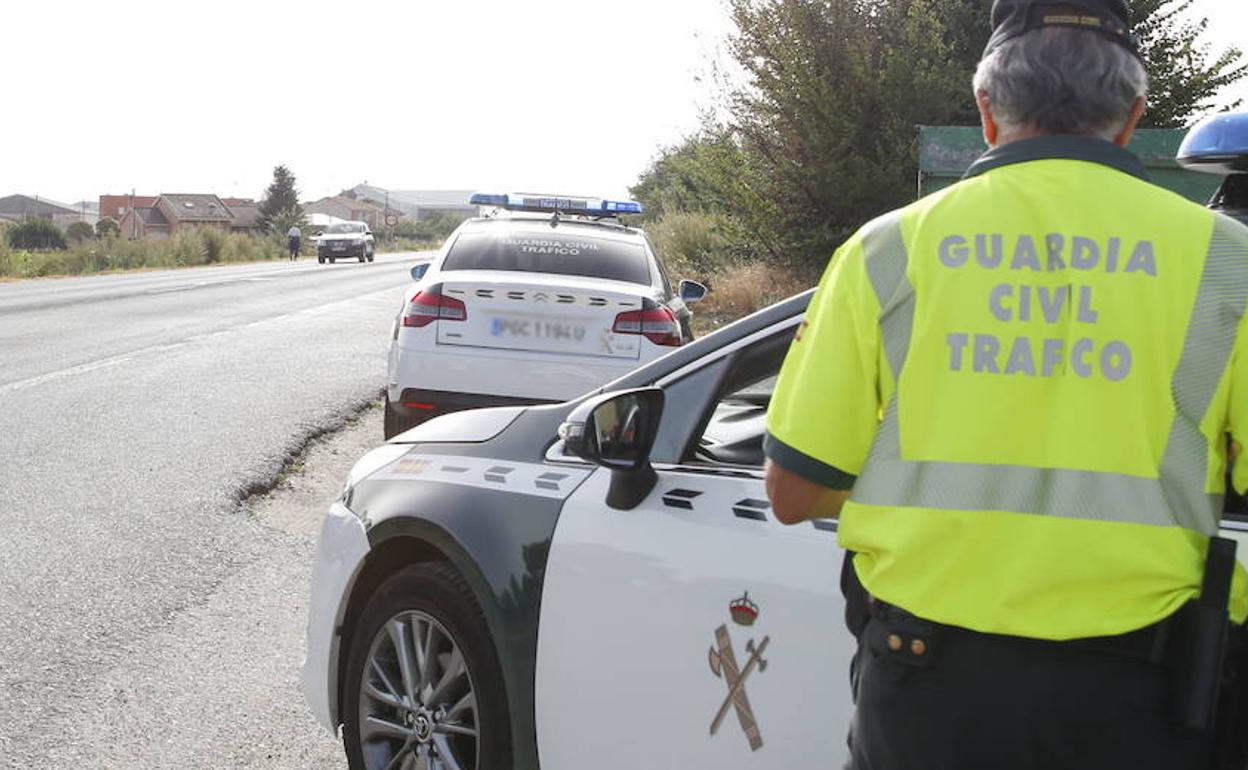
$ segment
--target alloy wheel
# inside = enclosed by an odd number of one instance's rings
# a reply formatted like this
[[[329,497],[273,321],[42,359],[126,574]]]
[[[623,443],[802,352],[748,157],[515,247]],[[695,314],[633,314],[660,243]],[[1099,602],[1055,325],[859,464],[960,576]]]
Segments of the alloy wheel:
[[[475,690],[459,644],[439,621],[420,610],[408,610],[394,616],[381,627],[371,644],[362,677],[358,704],[360,740],[365,766],[370,770],[477,770],[479,738]]]

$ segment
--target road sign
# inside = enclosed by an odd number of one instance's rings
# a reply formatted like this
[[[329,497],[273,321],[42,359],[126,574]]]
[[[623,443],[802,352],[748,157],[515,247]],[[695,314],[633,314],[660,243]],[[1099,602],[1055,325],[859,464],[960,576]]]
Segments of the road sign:
[[[391,227],[395,226],[398,222],[398,216],[394,214],[387,214],[385,217],[385,221],[386,225]]]

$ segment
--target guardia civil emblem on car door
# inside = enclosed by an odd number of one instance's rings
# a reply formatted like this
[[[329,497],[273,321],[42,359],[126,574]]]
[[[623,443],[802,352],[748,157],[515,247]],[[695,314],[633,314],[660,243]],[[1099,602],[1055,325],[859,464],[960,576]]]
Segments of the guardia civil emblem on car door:
[[[755,671],[764,672],[768,662],[762,657],[771,639],[765,635],[757,645],[753,638],[748,639],[744,649],[747,659],[743,667],[738,666],[731,636],[727,624],[722,624],[715,630],[715,644],[710,648],[708,656],[711,669],[715,676],[723,679],[727,686],[727,693],[710,726],[710,735],[715,736],[730,710],[734,712],[753,752],[763,747],[763,740],[746,691],[746,682]],[[760,610],[757,604],[750,600],[747,593],[729,604],[729,614],[733,621],[739,625],[748,627],[753,625],[758,618]]]

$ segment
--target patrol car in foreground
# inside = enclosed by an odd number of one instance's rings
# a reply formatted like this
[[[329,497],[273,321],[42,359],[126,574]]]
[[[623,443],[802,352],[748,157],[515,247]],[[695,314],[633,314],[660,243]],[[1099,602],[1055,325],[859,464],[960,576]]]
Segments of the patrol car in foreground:
[[[817,521],[789,527],[776,522],[767,501],[762,474],[764,419],[775,377],[809,300],[809,291],[728,326],[577,400],[557,405],[484,409],[443,416],[405,433],[359,460],[322,526],[314,575],[303,684],[311,708],[324,727],[342,731],[351,768],[518,768],[632,770],[640,765],[670,768],[826,768],[843,764],[851,706],[847,674],[855,643],[844,627],[835,521]],[[1248,527],[1232,523],[1239,538]]]
[[[599,386],[692,340],[687,304],[701,299],[707,290],[698,283],[683,280],[676,289],[643,231],[620,224],[618,215],[642,212],[636,202],[515,194],[475,195],[470,200],[474,205],[494,207],[494,215],[468,220],[452,234],[432,263],[419,265],[412,272],[417,281],[406,293],[392,332],[385,403],[385,434],[388,438],[430,417],[464,408],[563,401]]]

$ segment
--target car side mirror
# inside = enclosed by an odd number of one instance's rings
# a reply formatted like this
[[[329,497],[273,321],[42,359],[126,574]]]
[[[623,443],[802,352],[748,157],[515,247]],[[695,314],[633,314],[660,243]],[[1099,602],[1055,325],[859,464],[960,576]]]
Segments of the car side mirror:
[[[414,281],[420,281],[429,269],[429,263],[425,262],[413,266],[410,271],[411,276]]]
[[[650,454],[657,434],[664,403],[664,392],[658,388],[644,388],[607,394],[590,399],[576,408],[558,430],[566,449],[574,455],[613,471],[606,502],[612,509],[631,510],[641,503],[657,483],[657,476],[650,462]]]
[[[700,301],[707,295],[708,291],[706,286],[698,282],[686,279],[682,279],[679,283],[678,288],[678,295],[685,303],[690,304]]]

